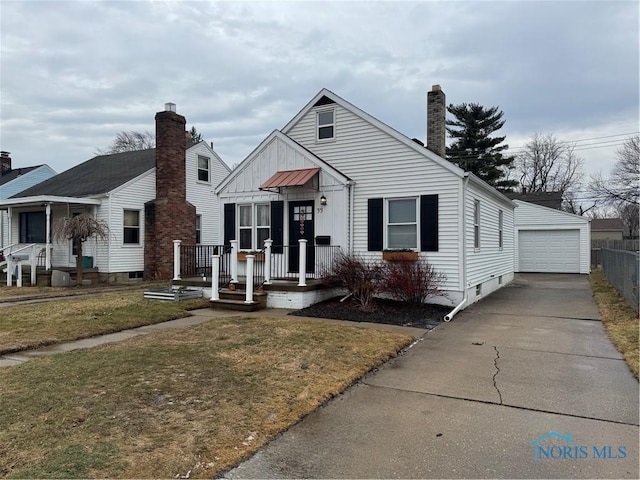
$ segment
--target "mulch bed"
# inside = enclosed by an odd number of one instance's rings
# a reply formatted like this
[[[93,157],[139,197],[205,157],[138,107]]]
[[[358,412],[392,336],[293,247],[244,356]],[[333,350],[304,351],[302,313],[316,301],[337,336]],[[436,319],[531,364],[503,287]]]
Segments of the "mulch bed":
[[[345,320],[359,322],[371,322],[431,329],[443,321],[443,318],[452,308],[439,305],[425,304],[417,307],[411,306],[405,303],[387,299],[375,298],[372,311],[362,311],[358,303],[351,299],[340,302],[341,297],[336,297],[293,312],[288,315]]]

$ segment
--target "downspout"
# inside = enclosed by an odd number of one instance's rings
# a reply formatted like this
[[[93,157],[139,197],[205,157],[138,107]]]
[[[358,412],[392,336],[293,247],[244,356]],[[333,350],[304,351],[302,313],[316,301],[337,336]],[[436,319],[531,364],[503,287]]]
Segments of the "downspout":
[[[462,204],[462,277],[463,297],[461,302],[450,312],[444,316],[444,322],[450,322],[453,318],[465,305],[468,299],[467,296],[467,259],[466,246],[467,240],[466,236],[467,230],[466,214],[467,192],[467,188],[469,180],[469,176],[467,172],[463,181]]]
[[[353,230],[354,232],[354,192],[355,182],[350,180],[347,182],[348,190],[348,208],[347,212],[348,216],[348,236],[347,234],[348,242],[348,250],[350,254],[353,253],[354,245]]]

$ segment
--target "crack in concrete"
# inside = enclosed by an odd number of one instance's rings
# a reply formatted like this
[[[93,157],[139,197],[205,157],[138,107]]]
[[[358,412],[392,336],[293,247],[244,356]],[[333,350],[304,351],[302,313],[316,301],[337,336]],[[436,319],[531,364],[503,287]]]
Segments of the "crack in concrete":
[[[500,356],[499,352],[496,346],[494,346],[494,349],[496,353],[496,357],[494,359],[494,365],[496,369],[496,371],[493,376],[493,383],[494,387],[498,394],[499,398],[499,405],[503,405],[503,401],[501,393],[497,385],[496,378],[500,371],[500,369],[498,366],[498,360]]]

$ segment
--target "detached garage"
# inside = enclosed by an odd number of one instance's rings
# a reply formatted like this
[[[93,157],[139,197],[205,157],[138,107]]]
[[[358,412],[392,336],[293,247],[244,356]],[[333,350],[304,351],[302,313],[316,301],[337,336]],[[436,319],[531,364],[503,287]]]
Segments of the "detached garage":
[[[590,270],[590,223],[589,219],[557,210],[517,200],[513,200],[516,205],[514,222],[516,243],[515,250],[515,258],[516,271],[523,272],[568,273],[579,273],[588,274]]]

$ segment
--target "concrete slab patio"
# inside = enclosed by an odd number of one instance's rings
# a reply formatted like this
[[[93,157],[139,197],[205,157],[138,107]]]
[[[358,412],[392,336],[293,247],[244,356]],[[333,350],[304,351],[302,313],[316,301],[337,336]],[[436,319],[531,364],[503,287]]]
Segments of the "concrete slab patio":
[[[462,312],[449,324],[439,326],[403,356],[391,362],[294,427],[225,476],[229,478],[639,478],[638,447],[638,383],[606,336],[585,275],[520,275],[515,282]],[[536,459],[536,441],[555,431],[556,437],[544,441]]]

